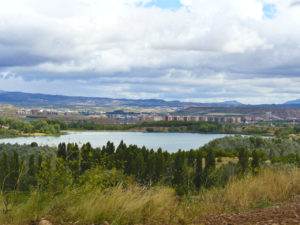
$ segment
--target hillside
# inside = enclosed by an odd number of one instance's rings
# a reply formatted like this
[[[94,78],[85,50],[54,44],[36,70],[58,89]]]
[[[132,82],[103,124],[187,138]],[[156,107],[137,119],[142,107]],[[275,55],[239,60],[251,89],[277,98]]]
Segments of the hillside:
[[[195,106],[205,106],[228,107],[240,105],[242,104],[236,101],[231,101],[216,103],[197,103],[189,102],[171,101],[167,101],[160,99],[117,99],[111,98],[93,97],[71,96],[56,95],[40,94],[27,93],[19,92],[8,92],[0,91],[0,104],[11,104],[15,106],[24,107],[47,107],[58,108],[63,107],[74,108],[97,107],[97,106],[106,107],[140,107],[144,108],[163,107],[176,107],[181,108]]]
[[[260,117],[264,118],[265,117],[267,112],[271,112],[273,116],[273,119],[279,118],[277,119],[295,118],[300,119],[300,108],[278,107],[277,107],[267,106],[267,105],[263,107],[246,106],[240,107],[217,107],[219,108],[213,107],[189,107],[184,109],[177,112],[180,115],[208,115],[212,114],[229,115],[252,116]]]

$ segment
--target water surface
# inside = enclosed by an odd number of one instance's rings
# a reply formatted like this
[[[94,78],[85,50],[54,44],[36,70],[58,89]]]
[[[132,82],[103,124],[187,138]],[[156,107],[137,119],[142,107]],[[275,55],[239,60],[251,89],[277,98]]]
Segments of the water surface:
[[[29,144],[36,141],[40,145],[48,145],[50,146],[57,145],[62,142],[71,143],[77,143],[80,145],[89,142],[91,143],[93,147],[101,147],[110,141],[117,145],[123,140],[127,145],[131,144],[135,144],[140,147],[145,146],[150,149],[152,148],[156,150],[160,147],[164,150],[171,152],[175,152],[180,149],[185,150],[196,149],[204,145],[210,141],[214,139],[223,137],[228,135],[224,134],[204,134],[182,133],[154,133],[132,132],[69,132],[68,134],[56,137],[49,136],[35,137],[22,137],[14,138],[0,139],[0,143],[23,144]]]

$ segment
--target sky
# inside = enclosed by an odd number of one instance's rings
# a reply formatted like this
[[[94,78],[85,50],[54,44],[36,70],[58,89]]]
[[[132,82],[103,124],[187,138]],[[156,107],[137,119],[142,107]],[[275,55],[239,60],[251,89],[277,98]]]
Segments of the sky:
[[[94,96],[101,97],[143,99],[157,98],[161,99],[200,102],[216,102],[234,100],[249,104],[281,103],[300,98],[300,0],[145,0],[0,0],[0,90],[79,96]]]

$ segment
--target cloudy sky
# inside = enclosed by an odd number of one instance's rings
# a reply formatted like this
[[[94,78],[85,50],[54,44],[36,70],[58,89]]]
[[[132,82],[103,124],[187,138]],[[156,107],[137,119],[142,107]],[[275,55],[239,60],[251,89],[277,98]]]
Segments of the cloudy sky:
[[[204,102],[236,100],[246,103],[280,103],[300,97],[300,0],[133,0],[0,0],[0,90],[56,94],[124,98],[157,98],[187,101]]]

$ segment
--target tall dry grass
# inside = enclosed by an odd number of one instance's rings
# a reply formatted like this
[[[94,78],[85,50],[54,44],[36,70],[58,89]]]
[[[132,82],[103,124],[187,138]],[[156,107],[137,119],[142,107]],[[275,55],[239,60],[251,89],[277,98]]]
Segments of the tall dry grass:
[[[242,179],[235,179],[231,181],[223,188],[213,189],[205,192],[201,195],[192,199],[188,204],[188,206],[184,206],[182,210],[184,211],[187,218],[191,219],[196,218],[192,215],[203,216],[215,214],[227,213],[235,211],[244,211],[252,208],[261,203],[264,205],[264,203],[271,204],[288,201],[295,195],[300,195],[300,170],[296,168],[292,169],[279,170],[267,169],[262,171],[256,176],[249,175]]]
[[[146,189],[136,186],[131,186],[125,189],[119,186],[105,192],[96,190],[89,193],[82,193],[75,197],[72,193],[68,194],[58,202],[48,214],[48,218],[57,222],[64,222],[67,220],[84,222],[86,224],[102,223],[105,221],[115,224],[164,224],[173,222],[174,216],[178,208],[178,201],[173,189],[169,188],[158,188]],[[60,214],[62,210],[64,213]]]
[[[105,191],[95,190],[86,191],[80,190],[76,190],[63,194],[49,198],[44,194],[34,192],[27,198],[21,199],[9,208],[12,210],[7,214],[0,213],[0,224],[27,224],[31,220],[42,217],[48,219],[55,224],[66,224],[70,222],[78,221],[82,224],[100,224],[107,221],[111,224],[182,224],[191,222],[202,216],[238,211],[248,210],[257,204],[262,202],[275,203],[288,201],[295,195],[300,195],[300,169],[295,169],[275,170],[267,169],[262,171],[256,176],[249,175],[242,179],[236,179],[229,182],[224,188],[220,188],[204,191],[198,196],[187,197],[186,199],[178,198],[173,189],[165,187],[159,187],[147,189],[138,186],[132,185],[125,188],[121,186],[115,187]],[[0,203],[2,209],[4,205]]]

